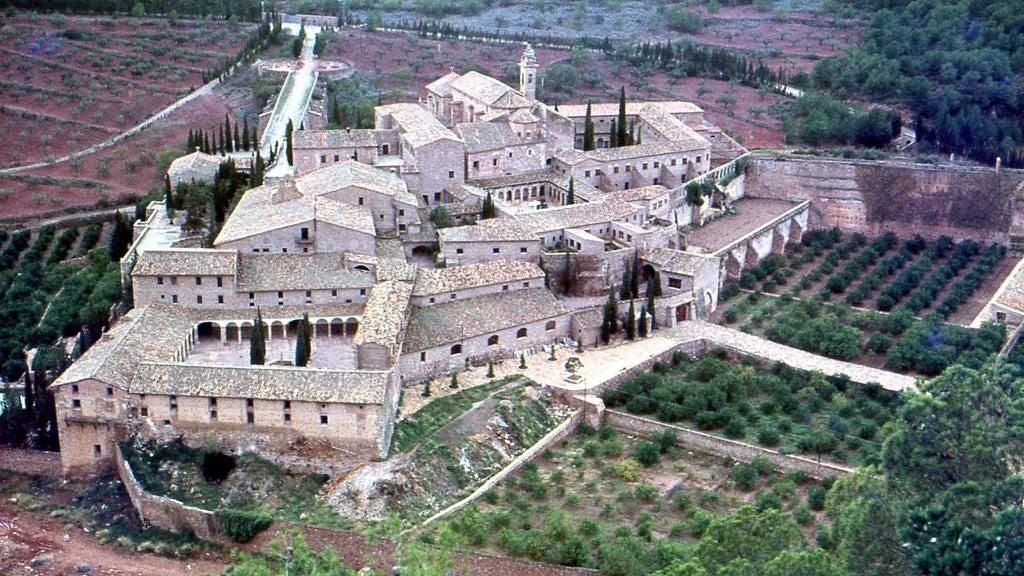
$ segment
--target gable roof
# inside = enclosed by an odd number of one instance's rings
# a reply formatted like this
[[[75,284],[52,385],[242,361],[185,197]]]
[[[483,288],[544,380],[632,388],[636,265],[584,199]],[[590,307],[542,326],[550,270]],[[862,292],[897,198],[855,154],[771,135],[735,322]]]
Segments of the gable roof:
[[[234,250],[220,250],[196,248],[173,248],[148,250],[141,253],[132,272],[132,276],[177,275],[216,276],[233,276],[237,269],[238,253]]]
[[[418,272],[413,291],[413,296],[424,296],[504,283],[518,282],[543,277],[545,272],[535,263],[516,260],[497,260],[488,262],[433,269],[422,269]]]
[[[664,248],[659,248],[645,254],[642,259],[664,272],[672,273],[684,276],[693,276],[701,267],[710,261],[718,261],[717,257]]]
[[[523,144],[508,124],[496,122],[473,122],[457,124],[456,129],[465,142],[466,152],[475,153],[506,148]]]
[[[492,106],[497,103],[510,92],[514,92],[513,88],[494,78],[475,71],[470,71],[453,80],[450,84],[452,88]],[[524,97],[524,105],[530,105]]]
[[[491,294],[428,306],[412,308],[403,349],[405,353],[418,351],[457,342],[471,337],[480,336],[542,320],[555,318],[566,314],[566,309],[545,287],[517,290],[513,298],[504,293]]]
[[[304,174],[295,179],[296,188],[304,195],[325,195],[346,187],[357,187],[393,197],[406,203],[416,204],[415,197],[408,193],[405,182],[395,175],[355,160],[346,161],[325,166]]]
[[[288,254],[241,254],[237,284],[237,291],[317,290],[349,288],[368,288],[374,285],[375,279],[373,273],[360,271],[351,271],[345,268],[345,255],[337,253]]]
[[[451,83],[461,76],[453,71],[452,71],[425,86],[427,90],[443,97],[451,95],[450,94]]]
[[[363,316],[353,342],[356,347],[370,343],[382,346],[391,351],[392,356],[396,356],[402,341],[401,336],[405,328],[408,303],[413,287],[408,283],[397,281],[385,281],[378,284],[373,288],[367,301]]]
[[[168,168],[168,174],[184,170],[192,170],[216,173],[222,160],[220,157],[204,153],[198,150],[189,154],[179,157],[172,161]]]
[[[337,129],[333,130],[298,130],[293,132],[293,148],[297,150],[304,149],[363,147],[375,147],[379,145],[384,136],[383,131],[372,129],[354,129],[344,130]]]

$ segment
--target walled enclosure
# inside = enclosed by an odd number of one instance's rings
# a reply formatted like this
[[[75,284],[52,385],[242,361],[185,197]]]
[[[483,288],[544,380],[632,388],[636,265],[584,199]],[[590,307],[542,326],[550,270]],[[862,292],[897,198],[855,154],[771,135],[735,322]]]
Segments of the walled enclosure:
[[[978,241],[1007,243],[1009,237],[1014,208],[1013,191],[1024,179],[1024,171],[960,166],[827,159],[758,153],[750,155],[746,173],[745,196],[750,197],[811,201],[810,228],[837,227],[849,231],[875,236],[891,231],[902,237],[909,237],[917,233],[930,239],[945,234],[958,239],[972,238]]]

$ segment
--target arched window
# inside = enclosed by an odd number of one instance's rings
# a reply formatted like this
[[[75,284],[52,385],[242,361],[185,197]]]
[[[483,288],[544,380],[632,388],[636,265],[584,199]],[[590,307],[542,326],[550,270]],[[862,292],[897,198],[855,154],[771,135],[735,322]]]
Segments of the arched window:
[[[462,353],[462,346],[461,344],[457,344],[452,346],[450,351],[451,355],[458,355]]]
[[[528,333],[527,328],[520,328],[517,332],[516,337],[519,338],[526,338]]]
[[[556,321],[552,320],[547,322],[545,327],[546,331],[552,331],[556,329]]]
[[[499,336],[497,335],[493,335],[489,337],[487,342],[488,346],[493,346],[498,345],[499,341]]]

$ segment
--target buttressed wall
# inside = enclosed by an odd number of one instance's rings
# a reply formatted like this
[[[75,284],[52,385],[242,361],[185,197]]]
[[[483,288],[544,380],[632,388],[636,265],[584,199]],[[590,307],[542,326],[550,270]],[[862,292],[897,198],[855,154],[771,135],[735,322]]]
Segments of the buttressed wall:
[[[745,196],[811,201],[811,228],[838,226],[845,230],[875,235],[891,231],[905,238],[916,233],[931,238],[946,234],[958,239],[967,238],[988,242],[1008,242],[1013,216],[1013,191],[1024,179],[1024,171],[961,167],[796,157],[761,154],[752,156],[747,169]]]

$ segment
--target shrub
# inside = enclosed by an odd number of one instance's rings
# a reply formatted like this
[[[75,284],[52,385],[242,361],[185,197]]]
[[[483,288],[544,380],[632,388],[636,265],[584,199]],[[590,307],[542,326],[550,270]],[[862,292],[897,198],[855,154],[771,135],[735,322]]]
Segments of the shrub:
[[[811,510],[820,511],[824,510],[827,490],[823,486],[817,485],[819,486],[811,486],[807,491],[807,505]]]
[[[645,467],[649,467],[658,463],[661,450],[659,445],[651,441],[645,441],[638,444],[634,449],[632,455],[633,459]]]
[[[271,515],[258,511],[237,510],[231,509],[217,510],[216,516],[220,531],[234,542],[243,543],[248,542],[270,525],[273,519]]]
[[[642,483],[635,486],[634,493],[636,499],[645,502],[653,502],[657,499],[659,492],[657,486],[647,483]]]
[[[692,506],[692,498],[686,492],[679,490],[675,492],[672,498],[673,505],[680,511],[686,511]]]
[[[627,481],[635,481],[640,477],[641,469],[641,465],[636,460],[630,459],[624,459],[612,465],[615,475]]]
[[[771,460],[764,456],[757,456],[752,459],[750,464],[760,476],[768,476],[775,472],[775,468]]]
[[[779,495],[774,492],[762,492],[755,498],[755,506],[758,511],[763,512],[770,509],[781,510],[782,508],[782,501]]]
[[[751,491],[756,485],[758,477],[758,472],[753,466],[743,463],[737,463],[730,471],[730,477],[733,481],[738,489],[747,492]]]
[[[666,452],[674,446],[675,446],[677,438],[675,432],[668,430],[664,430],[654,433],[650,440],[658,445],[660,450],[662,453]]]
[[[708,512],[701,509],[695,509],[691,515],[689,523],[689,531],[694,538],[701,538],[714,519],[714,516]]]
[[[759,444],[772,447],[778,445],[781,439],[779,432],[773,425],[765,425],[760,428],[757,433],[757,440]]]
[[[800,505],[793,512],[793,517],[796,522],[802,526],[808,526],[814,519],[813,515],[806,506]]]

